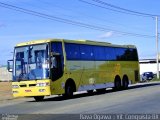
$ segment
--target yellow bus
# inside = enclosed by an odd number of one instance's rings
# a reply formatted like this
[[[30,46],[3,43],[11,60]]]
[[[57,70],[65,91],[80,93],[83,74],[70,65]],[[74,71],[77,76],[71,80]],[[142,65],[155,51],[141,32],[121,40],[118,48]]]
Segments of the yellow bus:
[[[44,96],[57,95],[64,95],[68,97],[72,97],[74,92],[79,91],[83,91],[94,92],[92,90],[103,91],[107,88],[114,88],[118,90],[122,88],[127,89],[128,85],[134,83],[139,82],[139,66],[137,50],[134,45],[117,45],[109,43],[103,42],[99,42],[87,40],[76,40],[54,39],[49,39],[45,40],[39,40],[21,43],[16,45],[14,52],[13,60],[8,61],[8,70],[13,73],[12,90],[14,97],[34,97],[37,102],[43,100]],[[11,66],[11,62],[13,62],[13,67]]]

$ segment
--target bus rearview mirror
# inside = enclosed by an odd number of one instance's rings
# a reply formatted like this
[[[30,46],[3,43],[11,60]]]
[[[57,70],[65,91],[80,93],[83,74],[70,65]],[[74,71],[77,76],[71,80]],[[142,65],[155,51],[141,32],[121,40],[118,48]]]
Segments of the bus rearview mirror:
[[[7,68],[8,72],[12,72],[13,70],[13,60],[8,60],[7,63]]]

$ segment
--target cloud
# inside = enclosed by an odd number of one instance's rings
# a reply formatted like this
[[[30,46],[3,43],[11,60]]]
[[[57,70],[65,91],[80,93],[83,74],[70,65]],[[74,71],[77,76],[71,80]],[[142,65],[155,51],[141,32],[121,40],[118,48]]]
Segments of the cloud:
[[[110,32],[107,32],[99,36],[99,38],[106,39],[104,38],[109,38],[113,36],[113,31],[108,31]]]

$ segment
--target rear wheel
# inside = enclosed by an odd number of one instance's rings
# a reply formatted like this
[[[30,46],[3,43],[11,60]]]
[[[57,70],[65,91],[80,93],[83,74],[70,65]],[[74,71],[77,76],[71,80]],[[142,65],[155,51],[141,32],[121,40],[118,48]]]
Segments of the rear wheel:
[[[128,78],[129,77],[125,76],[124,75],[122,83],[123,85],[122,84],[123,89],[127,89],[129,84]]]
[[[40,102],[38,101],[43,101],[44,97],[45,96],[36,96],[34,97],[35,101]]]
[[[116,77],[115,80],[114,85],[114,89],[117,91],[121,89],[121,81],[120,77]]]

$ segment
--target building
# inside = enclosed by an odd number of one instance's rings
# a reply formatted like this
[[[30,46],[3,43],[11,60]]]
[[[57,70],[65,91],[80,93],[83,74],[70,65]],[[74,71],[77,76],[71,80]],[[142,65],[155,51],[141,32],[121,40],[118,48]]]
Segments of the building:
[[[0,81],[11,81],[12,79],[12,73],[10,72],[8,72],[7,67],[0,67]]]
[[[140,74],[144,73],[145,72],[153,72],[155,75],[157,72],[157,66],[156,59],[141,59],[140,61],[139,59],[140,69]],[[160,65],[159,66],[159,71],[160,69]],[[158,62],[160,63],[160,61]]]

